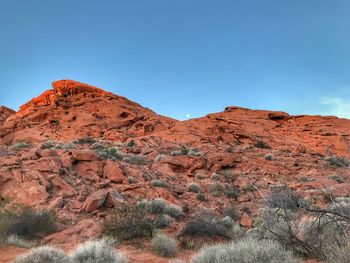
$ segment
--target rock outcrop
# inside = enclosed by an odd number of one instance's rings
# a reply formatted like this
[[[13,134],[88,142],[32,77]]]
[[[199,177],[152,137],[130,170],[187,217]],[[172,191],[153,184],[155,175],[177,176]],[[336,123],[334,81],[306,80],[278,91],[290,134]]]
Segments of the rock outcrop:
[[[324,203],[324,188],[335,196],[347,196],[350,189],[350,170],[347,162],[350,158],[350,120],[327,116],[294,116],[281,112],[254,110],[229,105],[223,112],[209,114],[201,118],[179,121],[159,115],[125,98],[92,86],[69,80],[63,80],[52,83],[53,88],[23,105],[17,113],[0,106],[0,198],[16,203],[49,209],[55,212],[59,222],[71,222],[70,226],[46,238],[45,243],[63,244],[66,239],[75,242],[81,238],[95,237],[99,234],[101,219],[109,215],[111,208],[126,203],[133,203],[143,198],[152,199],[161,197],[169,202],[183,207],[186,212],[184,219],[173,228],[178,229],[192,213],[207,207],[220,214],[226,207],[236,207],[241,217],[236,222],[247,228],[252,226],[263,195],[269,192],[271,187],[285,184],[316,204]],[[203,195],[202,199],[187,189],[190,183],[196,183]],[[83,232],[86,227],[91,228],[91,232]]]

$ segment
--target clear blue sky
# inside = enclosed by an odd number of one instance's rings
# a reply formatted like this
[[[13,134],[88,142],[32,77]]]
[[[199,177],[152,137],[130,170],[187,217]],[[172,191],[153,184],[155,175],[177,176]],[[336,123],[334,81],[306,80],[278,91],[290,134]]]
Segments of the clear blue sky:
[[[20,105],[49,88],[53,80],[68,78],[95,85],[135,101],[161,114],[184,120],[189,113],[191,117],[203,116],[207,113],[221,111],[228,105],[236,105],[256,109],[282,110],[294,114],[333,114],[350,117],[350,0],[123,0],[0,0],[0,103],[15,109]]]

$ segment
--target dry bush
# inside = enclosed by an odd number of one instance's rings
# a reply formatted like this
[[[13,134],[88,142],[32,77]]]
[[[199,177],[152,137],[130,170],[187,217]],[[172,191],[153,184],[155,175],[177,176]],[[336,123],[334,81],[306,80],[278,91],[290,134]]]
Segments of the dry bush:
[[[176,241],[173,239],[163,234],[157,234],[152,240],[152,244],[151,244],[153,249],[157,254],[162,256],[165,257],[174,257],[177,251]]]
[[[243,239],[235,243],[221,244],[211,246],[207,246],[202,248],[197,255],[192,258],[191,263],[211,263],[215,262],[226,263],[294,263],[300,262],[295,258],[294,258],[292,253],[286,250],[280,245],[276,242],[268,240]]]
[[[70,263],[69,258],[60,250],[56,248],[46,246],[42,246],[31,250],[29,252],[22,255],[16,257],[16,258],[13,263]]]
[[[111,243],[109,239],[103,239],[99,240],[93,241],[88,241],[78,246],[73,252],[70,256],[70,263],[127,263],[126,258],[122,254],[115,252],[114,248]]]
[[[148,210],[138,205],[133,205],[129,206],[124,206],[114,209],[112,216],[105,221],[103,227],[103,231],[104,233],[117,239],[118,240],[130,240],[138,238],[148,237],[152,237],[154,229],[153,221],[149,214]]]

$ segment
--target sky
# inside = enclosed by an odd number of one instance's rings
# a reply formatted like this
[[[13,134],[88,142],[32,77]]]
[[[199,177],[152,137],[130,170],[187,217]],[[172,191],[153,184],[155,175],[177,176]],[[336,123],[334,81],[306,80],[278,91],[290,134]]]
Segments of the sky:
[[[282,110],[292,114],[310,114],[333,115],[350,118],[350,1],[346,0],[140,0],[0,0],[0,104],[15,109],[32,98],[51,88],[51,82],[60,79],[72,79],[99,87],[130,99],[161,114],[178,119],[184,119],[203,116],[209,113],[222,111],[228,104],[254,109]]]

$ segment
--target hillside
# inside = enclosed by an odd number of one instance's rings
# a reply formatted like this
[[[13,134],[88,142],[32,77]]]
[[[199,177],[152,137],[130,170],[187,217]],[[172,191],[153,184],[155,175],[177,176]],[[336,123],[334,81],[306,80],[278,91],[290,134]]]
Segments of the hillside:
[[[26,103],[16,112],[4,107],[0,107],[0,200],[33,207],[48,209],[56,213],[58,225],[56,233],[45,237],[42,243],[59,245],[64,248],[70,248],[82,240],[99,236],[104,219],[108,217],[115,206],[134,203],[144,198],[150,200],[160,198],[183,208],[184,216],[169,226],[166,232],[177,233],[194,213],[207,208],[220,215],[229,207],[234,206],[238,213],[237,223],[246,228],[251,228],[263,200],[272,187],[286,185],[314,204],[321,205],[325,203],[324,190],[336,197],[348,196],[350,189],[350,169],[336,161],[350,158],[350,120],[329,116],[290,115],[283,112],[247,109],[228,105],[223,112],[209,114],[204,117],[182,121],[160,115],[125,98],[89,85],[70,80],[53,81],[52,88]],[[125,250],[136,262],[168,262],[153,258],[146,253],[146,259],[140,261],[133,249],[125,246]],[[190,184],[195,184],[199,190],[189,191]],[[198,198],[198,191],[204,195]]]

